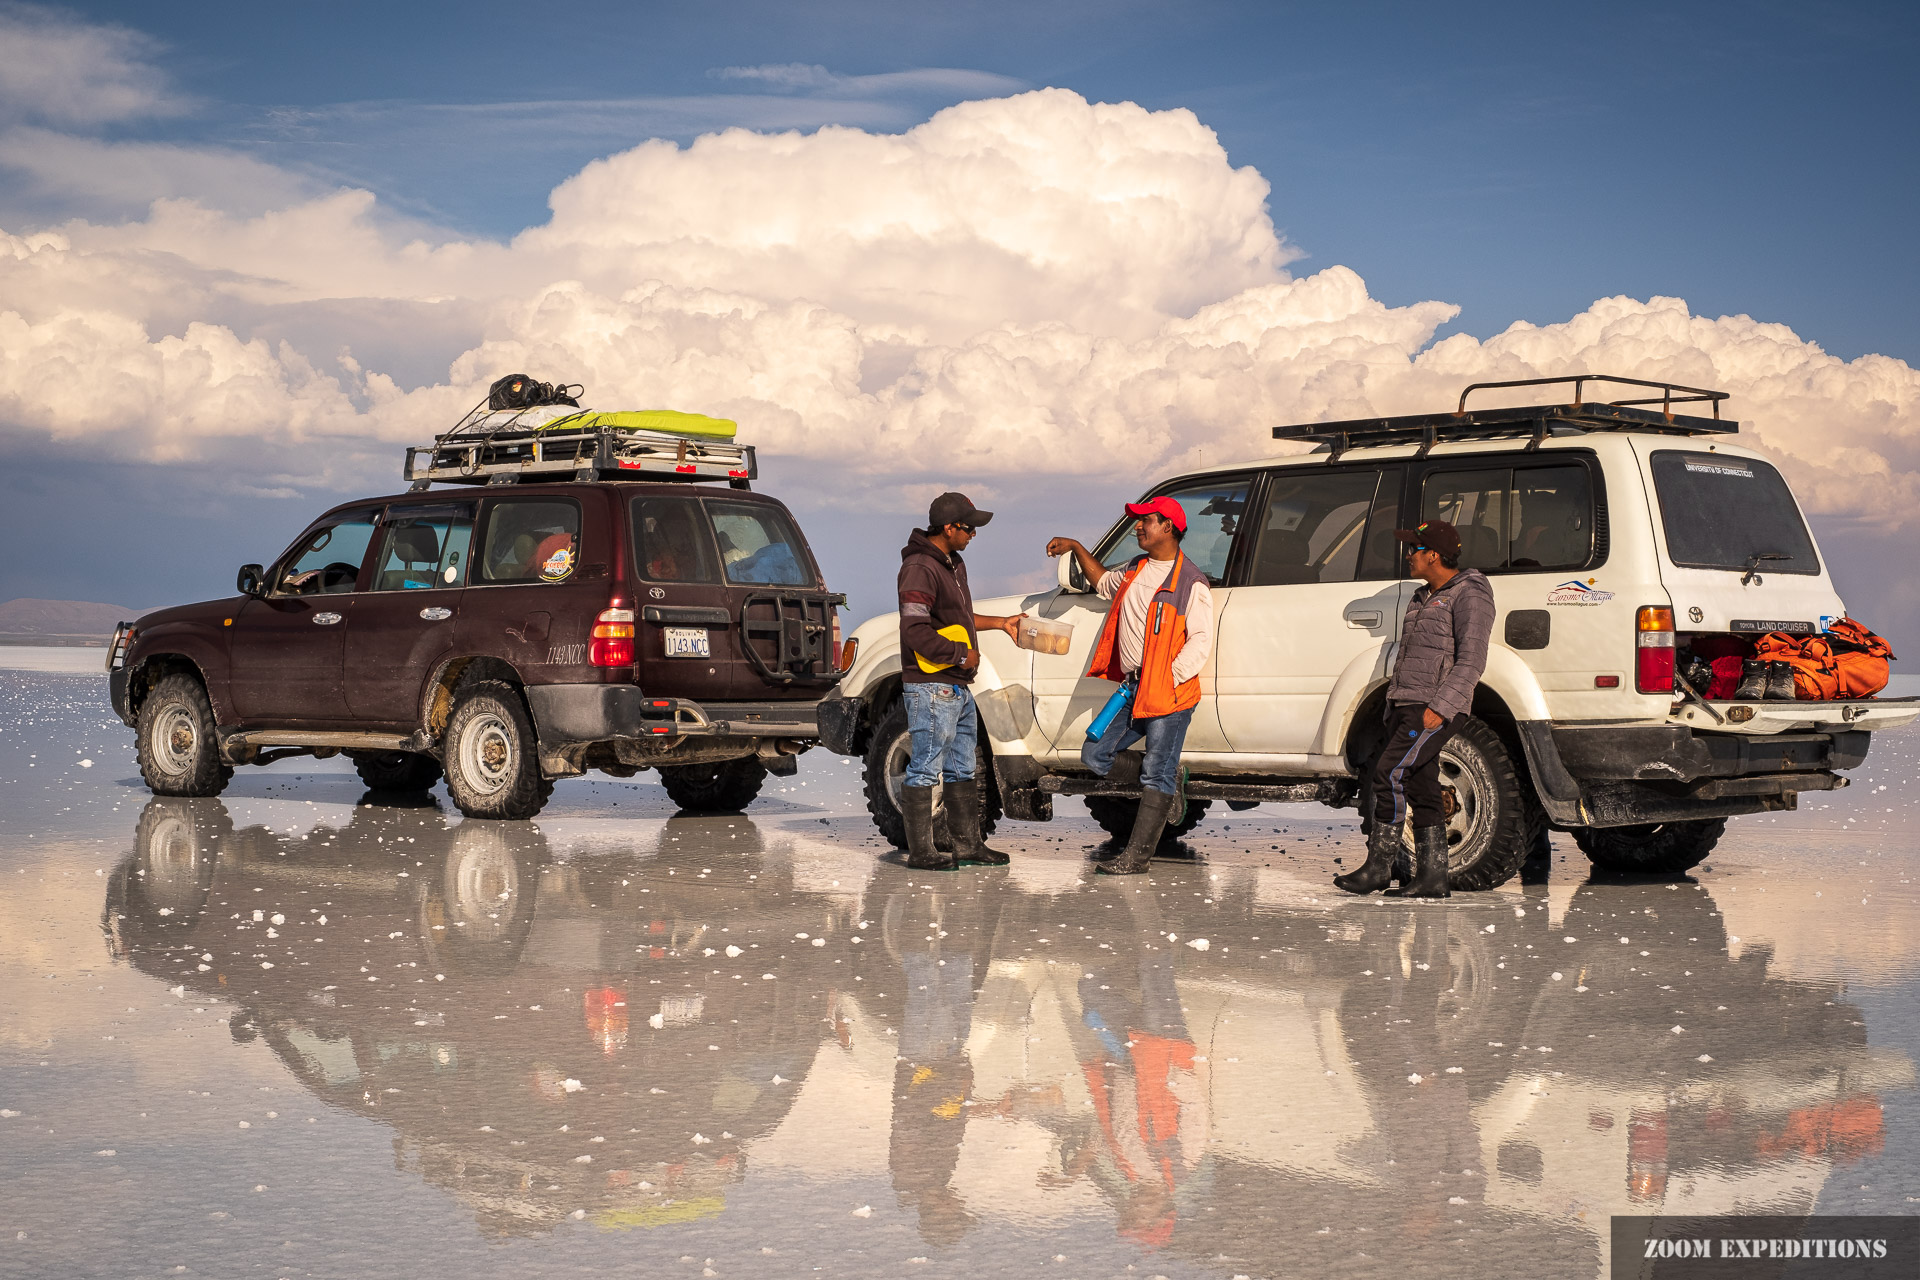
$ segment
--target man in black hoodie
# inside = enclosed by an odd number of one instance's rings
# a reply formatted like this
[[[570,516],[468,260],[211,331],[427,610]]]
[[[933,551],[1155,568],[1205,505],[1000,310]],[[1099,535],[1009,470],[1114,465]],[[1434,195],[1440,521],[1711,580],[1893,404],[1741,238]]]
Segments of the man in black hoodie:
[[[1020,618],[975,615],[965,565],[960,554],[993,513],[977,510],[963,494],[947,492],[930,505],[928,528],[914,531],[903,550],[898,585],[903,687],[912,746],[901,805],[908,845],[908,865],[920,869],[951,870],[963,863],[1005,865],[1009,857],[985,847],[980,830],[981,805],[975,773],[977,713],[969,687],[979,663],[978,629],[990,627],[1016,637]],[[949,855],[936,849],[933,832],[933,790],[940,783],[955,851]]]

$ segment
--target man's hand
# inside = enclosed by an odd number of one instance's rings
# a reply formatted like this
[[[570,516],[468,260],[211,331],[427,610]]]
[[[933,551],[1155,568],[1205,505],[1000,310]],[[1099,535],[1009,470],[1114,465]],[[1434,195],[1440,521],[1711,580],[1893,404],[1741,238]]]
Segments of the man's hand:
[[[1084,548],[1077,540],[1065,537],[1056,537],[1049,540],[1046,546],[1045,554],[1051,559],[1072,552],[1079,552],[1084,553]]]
[[[1107,570],[1077,539],[1057,537],[1049,540],[1045,553],[1051,558],[1071,553],[1089,586],[1096,589]]]
[[[1446,722],[1445,718],[1428,706],[1423,713],[1423,725],[1426,730],[1436,730],[1442,727]]]
[[[1018,639],[1019,624],[1027,615],[1023,613],[1018,615],[1004,617],[996,619],[997,628],[1004,631],[1010,638]]]
[[[980,660],[980,654],[978,650],[969,648],[963,660],[959,665],[965,670],[976,670]]]

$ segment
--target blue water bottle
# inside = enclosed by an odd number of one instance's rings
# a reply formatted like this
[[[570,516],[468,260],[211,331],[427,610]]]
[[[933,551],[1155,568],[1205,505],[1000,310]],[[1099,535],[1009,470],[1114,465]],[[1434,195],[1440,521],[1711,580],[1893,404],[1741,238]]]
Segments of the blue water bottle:
[[[1086,733],[1088,741],[1096,741],[1103,737],[1116,719],[1128,713],[1135,694],[1135,685],[1133,681],[1127,681],[1118,688],[1090,723]]]

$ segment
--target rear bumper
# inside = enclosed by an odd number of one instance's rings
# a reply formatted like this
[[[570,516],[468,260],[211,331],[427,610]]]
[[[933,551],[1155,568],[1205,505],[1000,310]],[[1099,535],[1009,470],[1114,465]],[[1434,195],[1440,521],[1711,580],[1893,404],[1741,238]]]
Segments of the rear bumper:
[[[1766,735],[1701,733],[1680,725],[1557,725],[1544,721],[1519,721],[1517,726],[1537,795],[1556,827],[1606,827],[1721,817],[1794,808],[1800,791],[1838,789],[1848,784],[1836,771],[1857,768],[1866,758],[1871,734],[1855,729]]]
[[[543,751],[578,745],[626,741],[659,744],[693,738],[789,739],[812,742],[821,736],[815,702],[804,700],[768,703],[701,703],[686,699],[651,697],[631,685],[549,685],[528,687],[525,691]]]

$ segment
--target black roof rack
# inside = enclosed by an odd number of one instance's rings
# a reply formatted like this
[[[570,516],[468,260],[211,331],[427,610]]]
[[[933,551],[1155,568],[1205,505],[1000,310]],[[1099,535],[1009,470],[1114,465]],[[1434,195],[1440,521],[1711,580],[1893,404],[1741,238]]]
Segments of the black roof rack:
[[[1422,454],[1439,440],[1493,439],[1530,436],[1529,449],[1536,449],[1556,427],[1572,431],[1638,431],[1690,436],[1738,432],[1739,423],[1719,417],[1720,402],[1729,398],[1729,393],[1671,383],[1594,374],[1476,383],[1464,388],[1454,412],[1274,427],[1273,438],[1326,443],[1333,459],[1350,448],[1420,442]],[[1574,393],[1571,403],[1468,411],[1466,398],[1476,390],[1562,384],[1573,383]],[[1661,396],[1587,403],[1582,396],[1588,381],[1658,389]],[[1704,402],[1712,404],[1712,418],[1674,414],[1673,405]]]

